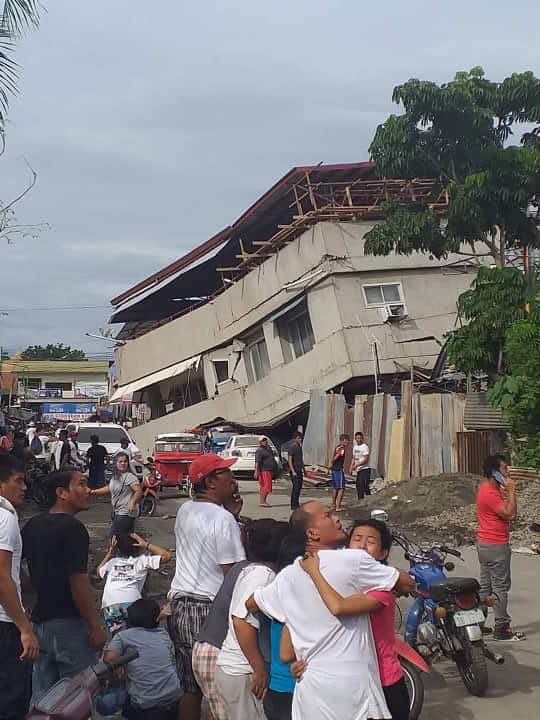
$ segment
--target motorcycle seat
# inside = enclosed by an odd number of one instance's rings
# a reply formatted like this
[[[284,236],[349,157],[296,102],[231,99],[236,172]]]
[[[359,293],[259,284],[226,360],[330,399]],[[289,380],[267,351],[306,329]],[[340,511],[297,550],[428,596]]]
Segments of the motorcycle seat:
[[[478,581],[474,578],[453,577],[440,581],[435,581],[430,586],[430,593],[433,599],[437,602],[443,601],[450,596],[458,595],[462,593],[478,593],[480,589]]]

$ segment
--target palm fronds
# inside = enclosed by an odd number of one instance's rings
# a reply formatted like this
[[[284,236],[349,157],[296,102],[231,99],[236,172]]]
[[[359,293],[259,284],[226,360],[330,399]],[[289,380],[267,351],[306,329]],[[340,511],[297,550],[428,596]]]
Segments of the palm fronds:
[[[15,41],[26,29],[38,27],[39,21],[39,4],[34,0],[4,0],[3,6],[0,17],[0,134],[2,134],[6,119],[8,107],[9,96],[17,93],[17,64],[13,58]]]

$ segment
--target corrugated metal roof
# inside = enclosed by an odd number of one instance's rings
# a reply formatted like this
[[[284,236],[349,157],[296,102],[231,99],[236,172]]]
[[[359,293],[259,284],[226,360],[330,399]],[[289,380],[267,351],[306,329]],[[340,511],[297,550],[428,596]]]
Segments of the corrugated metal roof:
[[[464,414],[464,424],[467,429],[472,430],[495,430],[497,429],[506,430],[510,429],[508,423],[504,420],[501,412],[499,408],[495,408],[491,405],[485,392],[471,392],[466,395],[465,409]]]
[[[5,361],[0,364],[0,373],[15,373],[19,375],[59,374],[68,374],[72,375],[85,374],[107,374],[109,366],[108,361],[42,361],[16,359]]]

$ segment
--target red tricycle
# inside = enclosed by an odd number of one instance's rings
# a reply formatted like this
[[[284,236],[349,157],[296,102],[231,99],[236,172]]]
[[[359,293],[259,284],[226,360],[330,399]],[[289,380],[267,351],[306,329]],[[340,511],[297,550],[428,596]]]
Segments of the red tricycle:
[[[161,487],[177,487],[190,497],[192,490],[188,475],[188,470],[192,461],[204,452],[203,443],[201,437],[195,433],[170,433],[158,435],[155,440],[154,467],[161,477]]]

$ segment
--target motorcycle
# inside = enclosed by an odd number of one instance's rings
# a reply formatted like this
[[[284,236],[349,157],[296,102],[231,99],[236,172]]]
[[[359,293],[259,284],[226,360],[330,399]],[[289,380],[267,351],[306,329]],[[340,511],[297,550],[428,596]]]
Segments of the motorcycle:
[[[111,662],[106,663],[102,661],[93,666],[86,669],[71,678],[65,678],[57,682],[28,714],[25,720],[89,720],[94,717],[94,699],[101,687],[101,681],[118,669],[140,656],[136,650],[131,649]]]
[[[34,502],[40,510],[48,509],[48,504],[44,487],[45,480],[50,471],[49,463],[45,460],[41,459],[35,459],[29,465],[26,472],[25,482],[27,487],[26,493],[26,497]]]
[[[154,466],[149,464],[148,467],[149,472],[146,475],[143,480],[143,496],[140,503],[140,514],[143,516],[152,516],[155,512],[158,501],[162,483],[162,477],[160,473]]]
[[[399,531],[392,529],[395,542],[403,549],[410,564],[410,573],[417,583],[417,590],[414,594],[415,599],[406,617],[405,643],[414,648],[426,659],[432,662],[442,655],[454,662],[466,688],[472,695],[483,696],[488,688],[488,673],[486,659],[498,664],[504,663],[504,657],[493,652],[484,645],[482,630],[485,618],[479,595],[480,585],[474,577],[448,577],[444,571],[454,571],[455,563],[446,561],[448,555],[461,559],[461,553],[444,545],[420,545],[412,541]]]
[[[423,707],[424,699],[424,686],[422,677],[422,673],[431,673],[431,668],[420,654],[413,648],[405,642],[400,637],[396,636],[395,641],[395,646],[402,669],[409,696],[410,705],[409,720],[417,720],[420,716]]]

